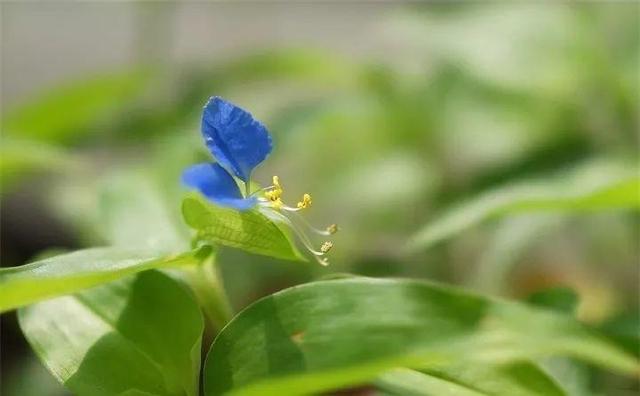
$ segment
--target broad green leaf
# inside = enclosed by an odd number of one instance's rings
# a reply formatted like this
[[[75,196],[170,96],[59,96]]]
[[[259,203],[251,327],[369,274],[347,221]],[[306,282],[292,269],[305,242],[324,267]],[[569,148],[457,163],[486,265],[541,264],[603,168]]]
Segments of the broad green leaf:
[[[533,364],[524,362],[498,366],[484,365],[462,365],[444,370],[424,372],[408,369],[396,369],[383,374],[374,382],[378,387],[394,394],[405,396],[488,396],[502,394],[512,396],[562,396],[566,393],[546,374],[539,368]]]
[[[58,380],[79,396],[146,395],[198,396],[201,339],[203,320],[198,307],[188,291],[171,278],[157,271],[148,271],[135,276],[85,291],[75,295],[61,297],[20,309],[18,315],[22,330],[38,356]]]
[[[448,286],[419,281],[355,278],[317,282],[291,288],[262,299],[235,317],[219,335],[210,349],[205,368],[205,394],[209,396],[229,393],[236,395],[292,395],[316,393],[350,385],[366,383],[384,372],[399,367],[428,369],[437,371],[461,365],[497,365],[558,355],[572,356],[623,373],[635,373],[639,366],[635,359],[598,336],[574,319],[527,305],[474,295]]]
[[[376,386],[392,395],[413,396],[486,396],[486,394],[456,383],[431,376],[415,370],[402,368],[393,370],[380,376],[375,382]]]
[[[98,123],[106,121],[112,113],[122,107],[124,103],[139,94],[149,81],[152,74],[147,71],[136,70],[119,73],[102,74],[76,81],[50,89],[33,101],[22,106],[8,111],[3,119],[2,128],[8,135],[26,137],[54,142],[68,142],[79,134],[86,133],[87,128],[94,127]]]
[[[196,230],[198,239],[245,250],[249,252],[283,259],[296,260],[306,260],[299,252],[286,232],[278,225],[256,210],[251,210],[243,212],[217,206],[209,203],[197,195],[192,195],[184,199],[182,206],[182,212],[186,223],[192,228]]]
[[[156,253],[137,250],[130,250],[114,248],[92,248],[41,260],[21,266],[4,268],[0,269],[0,313],[44,299],[60,295],[73,293],[80,290],[118,279],[125,276],[149,269],[175,267],[194,264],[198,262],[199,252],[168,256],[160,256]]]
[[[408,243],[407,250],[414,251],[425,249],[470,227],[487,219],[514,213],[541,211],[583,211],[628,208],[640,208],[640,180],[637,169],[601,162],[594,162],[582,166],[568,173],[549,179],[532,180],[505,186],[485,193],[462,204],[452,208],[418,232]]]

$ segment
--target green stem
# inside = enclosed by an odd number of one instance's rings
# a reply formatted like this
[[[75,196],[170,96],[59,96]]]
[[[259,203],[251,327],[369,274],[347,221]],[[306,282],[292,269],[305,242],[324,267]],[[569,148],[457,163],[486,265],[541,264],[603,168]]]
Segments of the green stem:
[[[215,253],[212,253],[199,264],[188,271],[189,281],[197,299],[204,312],[206,318],[212,330],[218,331],[232,319],[233,313],[221,279],[215,259]]]

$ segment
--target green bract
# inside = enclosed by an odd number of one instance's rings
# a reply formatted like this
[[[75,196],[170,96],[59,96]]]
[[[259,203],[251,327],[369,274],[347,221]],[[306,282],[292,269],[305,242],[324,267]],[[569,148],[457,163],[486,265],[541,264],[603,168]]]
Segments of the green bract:
[[[243,212],[214,205],[194,194],[183,201],[182,212],[186,223],[197,232],[196,236],[197,240],[205,241],[241,249],[254,253],[279,258],[293,260],[305,260],[296,248],[286,231],[256,210],[251,210]]]

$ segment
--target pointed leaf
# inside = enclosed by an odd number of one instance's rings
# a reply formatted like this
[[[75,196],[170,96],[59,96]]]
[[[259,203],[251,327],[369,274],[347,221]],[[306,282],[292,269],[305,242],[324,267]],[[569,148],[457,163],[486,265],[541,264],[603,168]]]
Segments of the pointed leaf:
[[[78,396],[147,395],[173,395],[198,396],[201,338],[203,328],[203,320],[198,307],[187,290],[182,287],[173,279],[156,271],[147,271],[136,276],[91,289],[72,296],[67,296],[36,304],[19,310],[20,326],[36,353],[55,377]]]
[[[362,384],[393,368],[402,367],[438,370],[461,365],[496,365],[557,355],[568,355],[624,373],[636,373],[639,365],[634,358],[596,335],[592,331],[571,318],[530,306],[471,294],[451,287],[421,281],[354,278],[317,282],[291,288],[262,299],[242,312],[221,332],[210,350],[205,368],[205,395],[209,396],[229,393],[235,395],[295,395],[316,393],[351,385]]]
[[[4,268],[0,269],[0,313],[47,298],[72,293],[148,269],[174,267],[198,263],[197,254],[187,253],[181,255],[161,256],[154,252],[113,248],[93,248],[48,258],[21,266]]]
[[[409,369],[396,369],[386,373],[377,379],[375,383],[378,387],[394,394],[405,396],[429,396],[433,395],[444,396],[489,396],[501,394],[513,396],[563,396],[567,394],[545,373],[533,363],[524,362],[505,365],[462,365],[456,368],[449,368],[438,371],[421,372]]]
[[[542,179],[508,185],[492,190],[448,210],[413,236],[408,243],[407,250],[414,251],[427,248],[468,228],[490,218],[515,213],[541,211],[583,211],[628,208],[640,208],[640,178],[637,174],[637,170],[615,164],[594,162],[579,167],[568,174],[550,180]]]

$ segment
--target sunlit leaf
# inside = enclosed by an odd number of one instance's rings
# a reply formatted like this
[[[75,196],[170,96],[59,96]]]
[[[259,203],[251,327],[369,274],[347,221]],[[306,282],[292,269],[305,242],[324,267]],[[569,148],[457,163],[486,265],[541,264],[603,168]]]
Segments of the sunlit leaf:
[[[304,260],[287,233],[272,221],[260,213],[254,210],[242,212],[210,204],[195,194],[184,199],[182,206],[182,213],[187,224],[197,231],[197,238],[201,240],[241,249],[252,253],[290,260]]]
[[[604,163],[593,163],[556,177],[532,180],[505,186],[492,190],[448,210],[413,236],[406,247],[409,252],[427,248],[468,228],[487,219],[512,214],[539,211],[587,211],[626,208],[640,208],[640,180],[636,169],[622,168]]]
[[[470,294],[451,287],[418,281],[355,278],[317,282],[288,289],[265,298],[249,307],[228,324],[215,341],[209,353],[205,369],[205,394],[209,396],[230,393],[236,395],[280,395],[285,388],[288,395],[309,394],[367,382],[388,370],[399,367],[418,368],[442,371],[465,364],[473,365],[504,364],[556,355],[569,355],[623,373],[634,373],[639,368],[635,359],[597,336],[590,330],[570,317],[520,304]]]
[[[21,266],[0,269],[0,313],[9,310],[55,296],[73,293],[86,288],[115,280],[125,276],[149,269],[175,267],[194,264],[198,262],[198,253],[187,253],[179,255],[159,255],[155,252],[114,248],[94,248],[48,258]]]
[[[201,336],[203,329],[203,320],[198,307],[186,290],[169,277],[156,271],[149,271],[136,276],[91,289],[72,296],[66,296],[33,305],[19,310],[20,325],[29,342],[52,374],[75,394],[82,396],[110,396],[119,394],[197,396],[199,379]]]
[[[435,395],[444,396],[486,396],[487,394],[454,382],[430,376],[419,371],[408,369],[395,369],[379,377],[375,383],[377,387],[392,395],[413,396],[431,396]]]
[[[422,372],[409,369],[395,369],[380,376],[375,383],[378,387],[394,394],[405,396],[486,396],[502,394],[513,396],[562,396],[566,393],[546,374],[539,368],[531,363],[515,363],[504,365],[462,365],[437,371]]]

